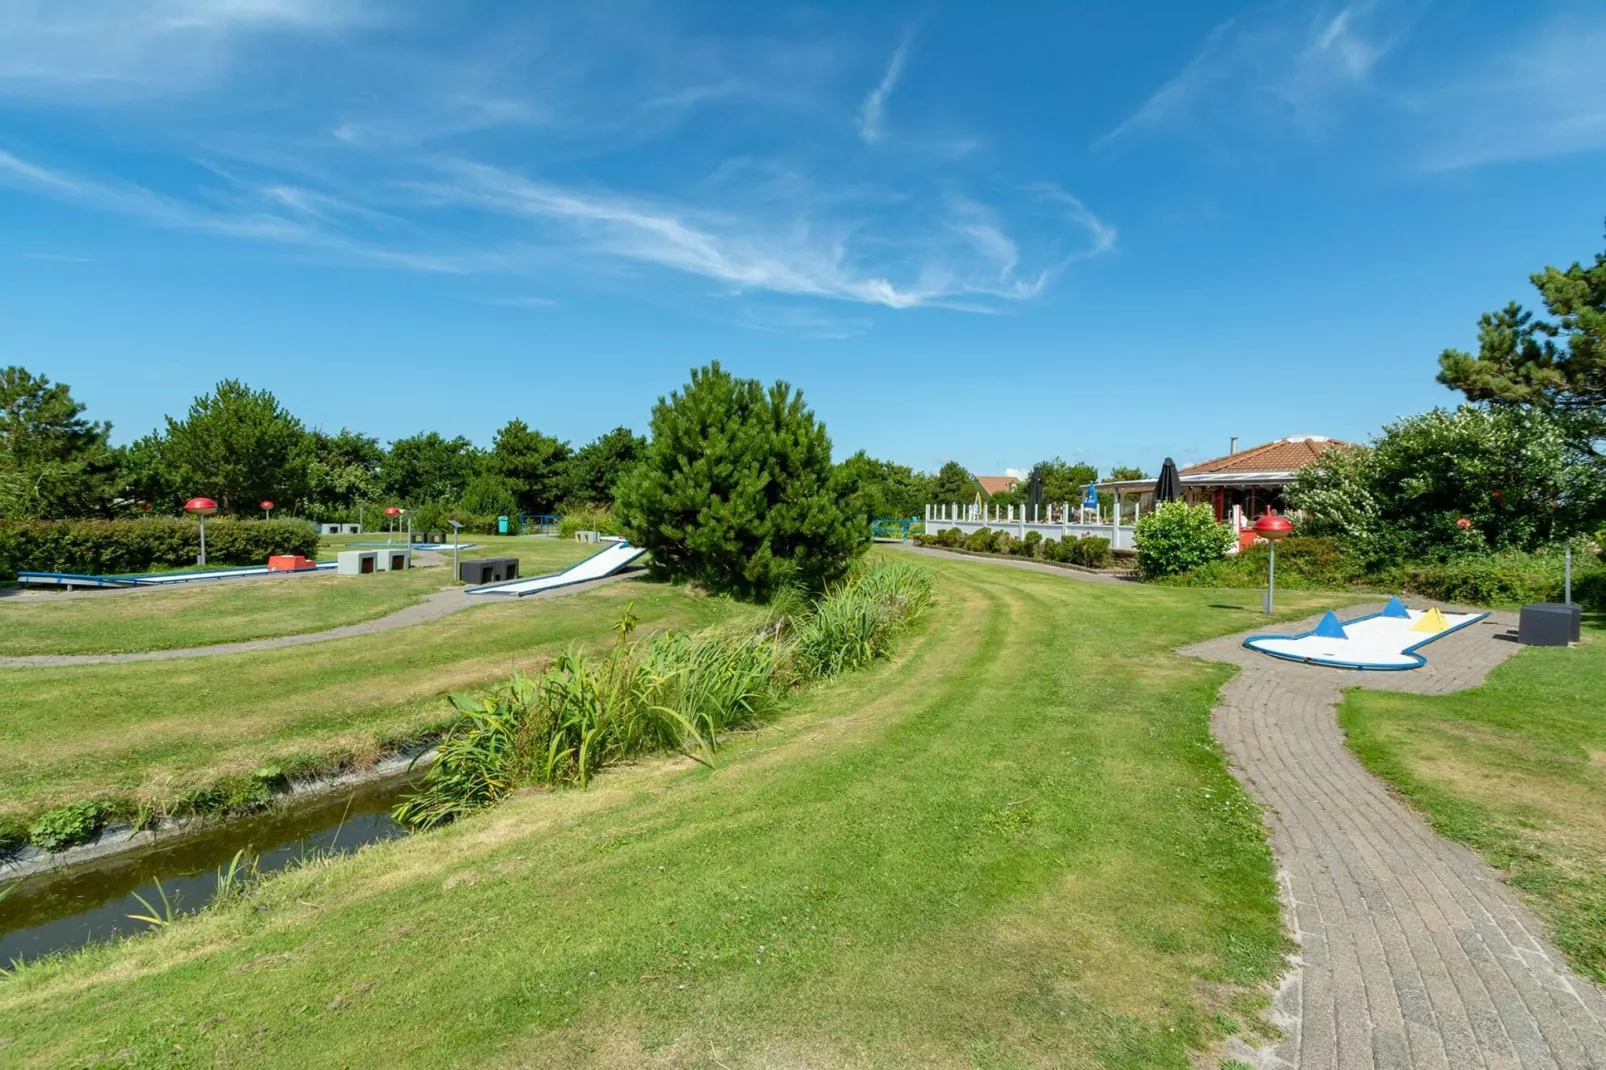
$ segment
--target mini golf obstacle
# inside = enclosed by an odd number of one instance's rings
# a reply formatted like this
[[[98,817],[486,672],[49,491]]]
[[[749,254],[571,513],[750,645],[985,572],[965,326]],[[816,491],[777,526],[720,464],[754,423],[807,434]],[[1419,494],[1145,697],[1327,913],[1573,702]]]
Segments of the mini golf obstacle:
[[[272,567],[267,565],[128,576],[107,576],[51,572],[21,571],[17,573],[17,583],[30,586],[76,588],[104,588],[109,589],[168,586],[191,582],[260,575],[290,575],[336,569],[337,562],[316,563],[308,562],[306,567]]]
[[[500,595],[521,597],[552,589],[604,578],[612,575],[636,561],[646,553],[645,549],[632,546],[627,540],[616,536],[604,536],[603,549],[561,572],[540,576],[470,587],[464,592],[473,595]]]
[[[1446,613],[1436,607],[1425,610],[1409,610],[1396,596],[1379,612],[1341,622],[1333,611],[1327,612],[1313,630],[1293,635],[1252,635],[1243,642],[1246,647],[1284,660],[1358,670],[1385,671],[1411,670],[1423,666],[1427,658],[1416,651],[1430,643],[1487,617],[1488,613]]]

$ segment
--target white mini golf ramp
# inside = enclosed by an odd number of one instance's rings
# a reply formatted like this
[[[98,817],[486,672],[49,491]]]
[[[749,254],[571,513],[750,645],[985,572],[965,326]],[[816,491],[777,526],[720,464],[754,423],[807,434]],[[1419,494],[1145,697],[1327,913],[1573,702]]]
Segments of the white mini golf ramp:
[[[612,537],[604,540],[607,544],[603,549],[562,572],[467,588],[465,593],[521,597],[552,589],[604,578],[612,575],[636,561],[646,553],[645,549],[632,546],[624,538]]]
[[[1390,671],[1414,669],[1426,664],[1426,657],[1417,651],[1431,642],[1485,618],[1489,613],[1446,613],[1436,609],[1410,610],[1396,598],[1381,612],[1342,622],[1330,611],[1313,631],[1292,635],[1254,635],[1243,641],[1246,647],[1285,660],[1357,670]]]

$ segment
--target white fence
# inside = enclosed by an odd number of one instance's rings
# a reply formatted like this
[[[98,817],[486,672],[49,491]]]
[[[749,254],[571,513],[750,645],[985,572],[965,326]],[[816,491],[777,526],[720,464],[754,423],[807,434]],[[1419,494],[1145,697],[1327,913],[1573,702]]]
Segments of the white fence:
[[[1121,501],[1116,498],[1112,515],[1108,520],[1094,511],[1075,509],[1067,503],[1053,503],[1036,510],[1026,506],[965,505],[958,503],[926,506],[925,530],[929,533],[956,528],[967,536],[983,528],[1007,531],[1019,538],[1024,538],[1029,531],[1038,531],[1044,539],[1060,540],[1091,536],[1107,538],[1112,549],[1134,549],[1133,525],[1137,519],[1137,509],[1133,508],[1132,524],[1122,525]]]

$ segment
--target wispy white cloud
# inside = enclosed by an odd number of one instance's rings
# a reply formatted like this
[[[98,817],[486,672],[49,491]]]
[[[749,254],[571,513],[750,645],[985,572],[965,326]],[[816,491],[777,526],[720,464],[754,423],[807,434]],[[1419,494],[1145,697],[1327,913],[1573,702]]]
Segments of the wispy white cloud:
[[[24,189],[95,210],[131,217],[161,227],[210,233],[240,239],[303,247],[413,270],[455,274],[491,268],[496,261],[488,255],[458,255],[380,246],[318,224],[326,221],[318,218],[293,218],[270,210],[242,207],[234,210],[215,207],[205,202],[166,195],[132,183],[89,179],[28,161],[0,149],[0,184]]]
[[[64,116],[75,106],[120,117],[122,143],[74,157],[57,147],[48,159],[15,142],[0,149],[0,185],[161,227],[272,245],[325,261],[342,259],[417,271],[512,278],[511,295],[478,300],[503,307],[544,309],[553,280],[714,307],[724,322],[828,338],[868,329],[867,307],[995,313],[1038,297],[1071,262],[1110,250],[1116,231],[1058,187],[1024,183],[959,127],[900,141],[901,154],[865,153],[843,166],[843,102],[862,88],[861,52],[841,34],[839,20],[793,20],[803,34],[703,39],[650,14],[626,23],[578,9],[531,14],[515,7],[493,26],[478,23],[453,36],[432,32],[433,6],[393,6],[361,0],[112,0],[100,3],[0,2],[0,96],[43,98]],[[886,110],[911,57],[911,34],[900,43],[859,110],[856,133],[868,143],[887,137]],[[689,115],[717,102],[724,118],[717,135]]]
[[[162,91],[209,81],[228,67],[243,39],[266,32],[321,32],[376,19],[380,11],[364,0],[11,0],[0,6],[0,91],[85,95],[94,96],[138,90]]]
[[[473,205],[488,211],[567,227],[591,253],[658,266],[716,281],[736,292],[758,291],[835,299],[898,308],[951,304],[971,299],[1018,301],[1035,297],[1069,256],[1046,257],[1031,273],[1019,270],[1021,252],[983,207],[966,200],[948,208],[949,218],[930,229],[866,234],[852,222],[811,220],[807,215],[779,214],[769,205],[745,212],[729,207],[716,210],[656,200],[564,188],[479,163],[455,161],[446,181],[417,184],[418,193],[437,204]],[[1113,246],[1116,234],[1074,197],[1057,189],[1041,188],[1036,193],[1050,205],[1056,236],[1085,231],[1091,241],[1077,255],[1098,255]]]
[[[1476,57],[1442,84],[1408,93],[1408,105],[1428,126],[1419,140],[1423,168],[1439,171],[1517,160],[1538,159],[1606,149],[1606,16],[1573,15],[1548,22],[1534,30],[1502,42],[1496,50]]]
[[[97,263],[96,258],[60,254],[23,252],[14,254],[17,258],[54,262],[78,264]]]
[[[491,306],[528,310],[541,310],[555,307],[559,302],[548,298],[529,296],[513,296],[507,297],[476,298],[474,303]]]
[[[1348,96],[1368,89],[1376,65],[1395,45],[1413,15],[1372,0],[1364,0],[1333,11],[1306,4],[1276,3],[1220,22],[1206,36],[1200,48],[1177,73],[1159,86],[1135,112],[1095,142],[1098,148],[1146,134],[1211,135],[1218,126],[1241,135],[1249,128],[1257,130],[1296,127],[1310,131],[1324,124],[1332,110]]]
[[[861,138],[867,143],[875,143],[883,137],[882,123],[887,100],[896,86],[901,76],[910,45],[910,39],[906,37],[895,50],[881,79],[865,98],[858,113],[858,128]]]

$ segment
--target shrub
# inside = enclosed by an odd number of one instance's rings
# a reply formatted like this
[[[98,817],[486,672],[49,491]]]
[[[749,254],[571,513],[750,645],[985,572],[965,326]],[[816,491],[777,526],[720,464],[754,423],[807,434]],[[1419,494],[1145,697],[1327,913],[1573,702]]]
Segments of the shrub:
[[[1212,509],[1206,505],[1193,506],[1179,500],[1162,504],[1138,521],[1134,532],[1138,567],[1145,580],[1182,573],[1224,557],[1235,538],[1229,527],[1217,522]]]
[[[983,527],[963,538],[963,548],[975,552],[991,552],[995,549],[997,534],[990,527]]]
[[[1402,567],[1381,577],[1384,584],[1444,601],[1483,606],[1514,606],[1539,601],[1561,601],[1564,588],[1564,562],[1562,554],[1553,550],[1532,554],[1513,552],[1462,556],[1449,561]],[[1575,555],[1574,596],[1583,605],[1597,606],[1605,569],[1593,568],[1579,569]]]
[[[562,538],[573,538],[577,532],[584,530],[596,531],[602,534],[617,534],[617,526],[612,507],[593,503],[578,503],[564,507],[558,533]]]
[[[1114,562],[1109,539],[1095,536],[1085,536],[1074,540],[1070,540],[1066,552],[1068,562],[1089,568],[1100,569],[1107,568]]]
[[[395,820],[415,828],[433,827],[495,803],[525,783],[585,786],[593,775],[608,764],[655,751],[675,750],[708,762],[722,732],[756,723],[799,678],[820,678],[857,668],[887,654],[898,630],[930,604],[934,590],[931,570],[908,564],[880,564],[852,575],[796,617],[775,613],[761,629],[744,633],[715,629],[696,635],[666,632],[645,643],[625,640],[631,618],[622,619],[621,639],[609,655],[600,659],[573,652],[561,656],[552,668],[534,679],[520,676],[483,697],[451,696],[458,718],[446,734],[420,791],[394,809]]]
[[[1033,557],[1039,556],[1044,536],[1039,532],[1034,530],[1028,532],[1015,551],[1022,556]]]
[[[953,527],[939,533],[939,538],[942,546],[949,548],[958,548],[963,545],[965,537],[961,529]]]
[[[520,512],[514,484],[504,477],[488,473],[482,473],[470,481],[464,489],[458,503],[461,510],[472,515],[507,516],[512,520],[516,520]]]
[[[0,575],[9,578],[19,571],[39,571],[90,574],[124,574],[195,563],[199,549],[199,525],[193,520],[174,518],[149,518],[134,520],[0,521]],[[206,527],[208,565],[263,565],[271,554],[315,556],[320,538],[313,524],[299,520],[250,520],[210,519]]]
[[[695,579],[716,590],[763,598],[792,585],[819,592],[846,573],[856,555],[869,545],[869,522],[855,508],[831,460],[831,441],[800,393],[779,381],[766,391],[757,380],[735,378],[715,364],[693,371],[690,384],[654,405],[651,441],[642,460],[618,485],[616,505],[621,531],[652,554],[652,570],[659,576]]]
[[[1573,591],[1574,600],[1582,606],[1596,612],[1606,613],[1606,568],[1594,568],[1581,572],[1574,572]]]
[[[1369,581],[1361,562],[1343,549],[1338,541],[1331,537],[1291,536],[1280,542],[1277,553],[1277,584],[1290,589],[1338,590]],[[1169,585],[1196,587],[1255,588],[1265,585],[1270,546],[1261,542],[1236,555],[1223,558],[1167,579]]]
[[[91,841],[99,832],[106,821],[101,806],[90,802],[77,802],[52,809],[39,816],[29,829],[29,838],[35,846],[52,854]]]
[[[1010,554],[1016,552],[1014,548],[1018,545],[1019,540],[1009,532],[1000,530],[993,536],[991,552],[1002,554]]]
[[[1290,506],[1308,513],[1311,534],[1337,535],[1370,560],[1447,559],[1484,546],[1500,549],[1533,550],[1586,529],[1603,505],[1599,467],[1594,461],[1580,460],[1569,444],[1565,422],[1539,411],[1465,405],[1451,411],[1439,409],[1401,419],[1385,427],[1370,449],[1340,451],[1301,471],[1285,492]]]

